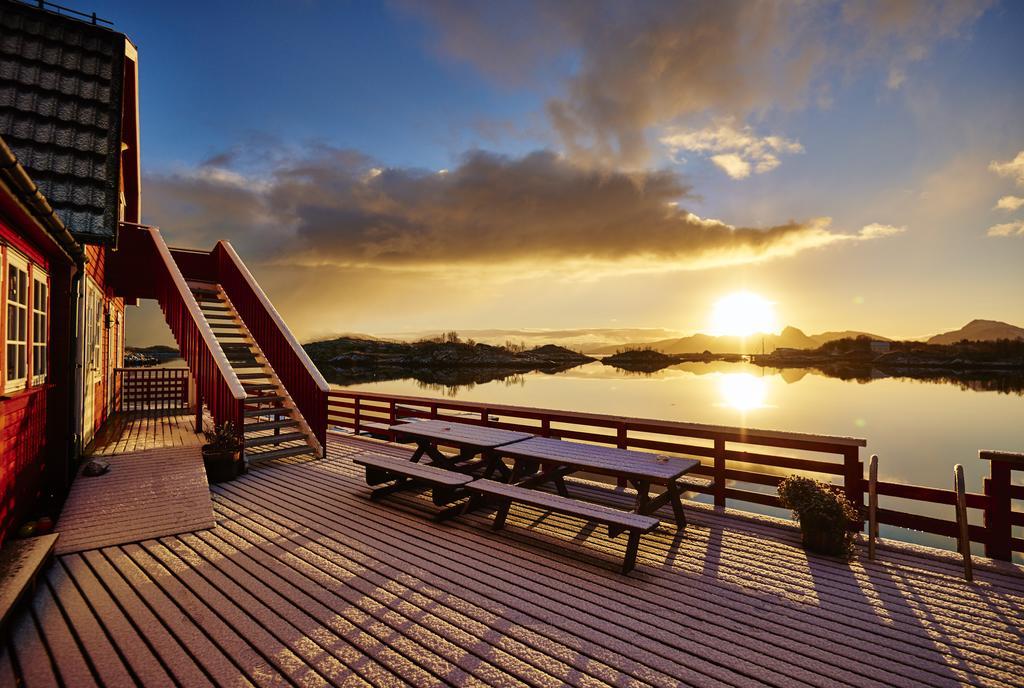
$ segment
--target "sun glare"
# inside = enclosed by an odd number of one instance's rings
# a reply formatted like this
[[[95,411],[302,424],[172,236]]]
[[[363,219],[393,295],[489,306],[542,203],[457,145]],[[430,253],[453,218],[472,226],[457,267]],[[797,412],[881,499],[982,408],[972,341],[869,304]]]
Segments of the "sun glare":
[[[711,325],[714,334],[745,337],[757,333],[778,332],[778,323],[773,303],[758,295],[750,292],[737,292],[719,299],[714,306]]]
[[[732,373],[723,375],[720,379],[718,386],[723,405],[744,412],[764,407],[767,394],[767,385],[765,380],[748,373]]]

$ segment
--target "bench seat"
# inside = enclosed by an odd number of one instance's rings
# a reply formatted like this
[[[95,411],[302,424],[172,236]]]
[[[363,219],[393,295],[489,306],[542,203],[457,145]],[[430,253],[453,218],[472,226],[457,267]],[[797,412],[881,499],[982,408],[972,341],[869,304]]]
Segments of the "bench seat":
[[[627,512],[596,504],[580,501],[567,497],[485,479],[478,479],[468,484],[468,489],[472,492],[500,500],[501,505],[495,517],[494,527],[497,531],[503,528],[512,501],[607,525],[609,530],[609,536],[614,537],[624,531],[630,532],[622,570],[623,574],[634,569],[640,535],[654,530],[661,523],[656,517]]]
[[[474,477],[427,464],[414,463],[408,460],[374,454],[364,454],[353,457],[353,463],[365,467],[367,484],[372,486],[394,481],[393,485],[376,489],[371,495],[371,499],[375,499],[408,486],[409,481],[426,484],[432,488],[432,497],[435,505],[442,506],[455,500],[459,489],[473,481]]]

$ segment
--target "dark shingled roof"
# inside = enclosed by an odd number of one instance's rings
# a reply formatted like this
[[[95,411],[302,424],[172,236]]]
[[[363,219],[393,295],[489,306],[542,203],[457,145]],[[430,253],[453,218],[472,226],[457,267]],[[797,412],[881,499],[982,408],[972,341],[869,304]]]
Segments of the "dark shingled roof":
[[[116,238],[119,196],[120,139],[125,35],[110,30],[29,7],[11,0],[0,0],[0,134],[75,238],[85,243],[113,243]]]

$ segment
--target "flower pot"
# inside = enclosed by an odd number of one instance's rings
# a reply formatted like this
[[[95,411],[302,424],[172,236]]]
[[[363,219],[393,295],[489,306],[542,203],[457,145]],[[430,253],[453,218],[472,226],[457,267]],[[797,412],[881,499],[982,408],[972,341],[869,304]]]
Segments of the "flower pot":
[[[846,542],[842,534],[838,535],[828,529],[820,528],[817,524],[801,522],[802,543],[805,549],[812,552],[832,556],[843,556],[846,552]]]
[[[232,480],[238,476],[242,470],[241,452],[234,450],[215,449],[205,446],[202,449],[204,464],[209,483],[218,483]]]

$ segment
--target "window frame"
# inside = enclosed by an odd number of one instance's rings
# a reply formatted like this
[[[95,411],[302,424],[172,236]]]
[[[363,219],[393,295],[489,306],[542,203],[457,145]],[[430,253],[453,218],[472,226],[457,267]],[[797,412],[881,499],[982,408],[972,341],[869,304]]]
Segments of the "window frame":
[[[29,374],[33,386],[45,384],[49,373],[50,306],[51,302],[49,275],[39,266],[33,264],[30,278],[31,288],[31,329],[29,338],[31,350],[28,357],[30,364]],[[36,296],[36,288],[37,284],[42,286],[43,291],[42,310],[37,309]],[[36,352],[41,348],[42,375],[36,370]],[[38,339],[37,316],[41,316],[42,326],[42,339]]]
[[[30,338],[31,289],[30,285],[31,279],[30,267],[31,263],[28,258],[7,245],[3,273],[3,289],[4,329],[3,333],[4,373],[4,393],[8,394],[26,389],[29,385],[29,377],[30,369],[28,352],[31,345]],[[10,339],[9,335],[11,324],[11,305],[9,295],[10,285],[10,270],[12,266],[24,273],[25,287],[25,304],[15,304],[16,308],[24,309],[25,324],[23,339]],[[9,350],[12,345],[17,349],[21,346],[23,353],[24,376],[12,378],[7,375],[10,362]]]

